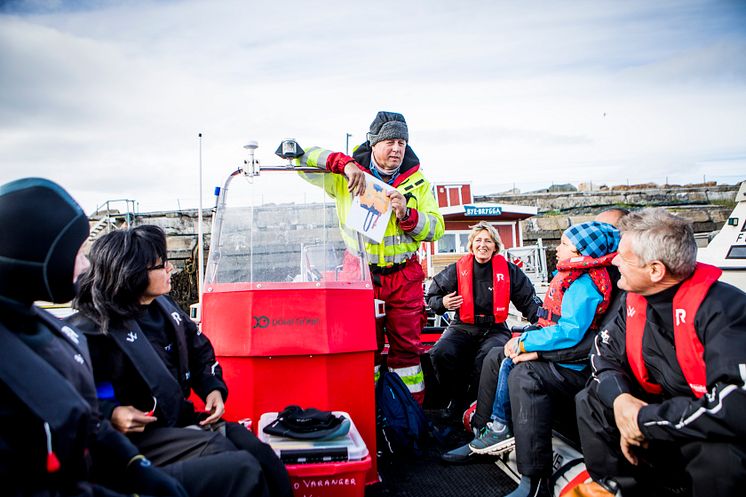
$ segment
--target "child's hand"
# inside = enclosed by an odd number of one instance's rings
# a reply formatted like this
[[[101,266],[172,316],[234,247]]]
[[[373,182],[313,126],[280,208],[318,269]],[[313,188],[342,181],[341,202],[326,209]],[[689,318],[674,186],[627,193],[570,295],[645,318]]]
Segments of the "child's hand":
[[[518,364],[518,363],[527,361],[538,360],[539,356],[538,357],[538,352],[529,352],[525,353],[521,353],[516,356],[512,358],[514,364]]]
[[[521,352],[519,346],[520,337],[513,337],[505,344],[504,349],[505,356],[512,359],[516,358]]]

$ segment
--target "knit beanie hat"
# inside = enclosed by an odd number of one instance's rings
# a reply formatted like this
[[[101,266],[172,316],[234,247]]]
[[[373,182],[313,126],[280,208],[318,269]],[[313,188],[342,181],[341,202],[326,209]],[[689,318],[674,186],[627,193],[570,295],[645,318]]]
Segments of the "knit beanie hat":
[[[402,139],[408,142],[408,128],[405,120],[402,114],[393,112],[379,111],[371,124],[369,133],[366,135],[370,143],[371,147],[380,141],[392,139]]]
[[[73,278],[76,255],[89,233],[89,226],[87,217],[81,208],[61,186],[43,178],[24,178],[0,186],[0,295],[25,304],[38,300],[63,303],[72,299],[75,294]]]
[[[591,221],[571,226],[563,233],[575,246],[581,255],[596,258],[604,256],[617,250],[620,239],[620,232],[610,224],[596,221]]]

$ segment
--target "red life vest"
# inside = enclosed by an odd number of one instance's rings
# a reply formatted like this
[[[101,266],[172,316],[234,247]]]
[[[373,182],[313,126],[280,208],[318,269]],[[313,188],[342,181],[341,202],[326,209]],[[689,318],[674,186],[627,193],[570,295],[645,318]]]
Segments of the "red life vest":
[[[677,291],[673,299],[674,344],[677,359],[686,380],[695,397],[700,398],[707,392],[706,369],[703,356],[704,348],[697,335],[694,325],[694,318],[709,289],[723,272],[718,268],[707,264],[697,263],[695,271],[692,276],[683,282]],[[626,329],[626,348],[628,361],[633,374],[644,390],[653,394],[660,394],[663,388],[650,380],[642,352],[642,343],[646,321],[647,300],[641,295],[628,293],[626,298],[627,306]]]
[[[597,330],[600,318],[606,311],[610,303],[613,286],[606,267],[611,264],[612,259],[616,256],[616,252],[597,258],[593,258],[585,256],[571,258],[557,263],[558,273],[553,277],[543,303],[544,315],[539,318],[538,323],[540,327],[555,325],[561,315],[561,307],[564,294],[573,282],[584,274],[588,274],[596,287],[602,295],[603,301],[597,306],[591,329]]]
[[[491,259],[493,278],[493,316],[496,323],[501,323],[507,320],[510,298],[510,280],[508,264],[503,256],[496,254]],[[462,322],[473,324],[475,322],[474,309],[473,268],[474,254],[467,254],[458,260],[456,264],[458,288],[458,293],[463,299],[462,305],[459,309],[459,317]]]

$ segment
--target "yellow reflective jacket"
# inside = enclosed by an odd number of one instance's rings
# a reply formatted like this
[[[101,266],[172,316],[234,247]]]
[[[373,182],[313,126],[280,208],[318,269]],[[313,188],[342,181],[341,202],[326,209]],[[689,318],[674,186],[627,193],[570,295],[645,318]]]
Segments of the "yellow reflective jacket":
[[[408,221],[400,221],[392,214],[384,233],[384,237],[380,243],[375,243],[367,238],[364,247],[371,265],[385,267],[404,262],[417,252],[421,242],[438,240],[444,233],[444,221],[432,192],[431,186],[419,169],[419,161],[411,148],[407,146],[403,162],[398,175],[392,185],[406,198],[410,214]],[[340,152],[334,152],[316,147],[312,147],[295,163],[301,166],[322,168],[336,174],[324,174],[323,186],[328,194],[335,199],[338,217],[340,221],[344,238],[356,250],[355,238],[345,233],[347,229],[344,225],[351,205],[352,197],[348,190],[348,184],[343,172],[345,165],[354,161],[365,173],[370,174],[370,148],[367,142],[356,149],[352,158]],[[308,180],[320,185],[322,179],[310,178],[309,174]]]

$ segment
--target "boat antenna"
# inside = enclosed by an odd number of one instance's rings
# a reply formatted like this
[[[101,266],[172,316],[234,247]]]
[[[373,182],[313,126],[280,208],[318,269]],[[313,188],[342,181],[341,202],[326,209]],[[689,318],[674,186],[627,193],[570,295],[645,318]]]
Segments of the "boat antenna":
[[[201,131],[198,135],[199,155],[199,191],[198,224],[198,296],[198,300],[201,308],[203,291],[204,269],[203,222],[203,208],[202,196],[203,192],[202,177],[202,135]]]

